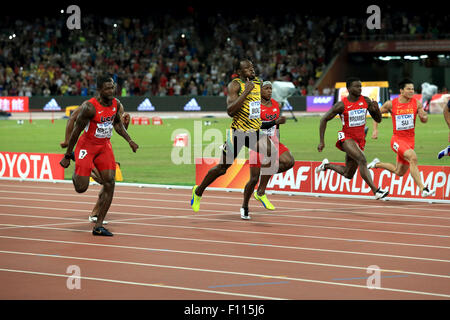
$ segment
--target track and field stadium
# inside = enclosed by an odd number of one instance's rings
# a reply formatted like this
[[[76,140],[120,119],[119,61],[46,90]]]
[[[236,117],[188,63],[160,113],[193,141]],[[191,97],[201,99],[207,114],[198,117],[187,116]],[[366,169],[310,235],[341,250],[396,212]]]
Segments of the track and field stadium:
[[[353,12],[310,9],[289,12],[278,7],[270,16],[265,10],[243,10],[237,16],[226,6],[209,11],[196,3],[180,5],[176,10],[158,5],[151,13],[129,8],[121,13],[108,9],[97,18],[93,8],[82,4],[61,6],[37,18],[30,12],[7,14],[0,24],[0,290],[1,300],[142,301],[166,311],[178,319],[250,317],[256,319],[271,319],[281,312],[294,310],[307,301],[348,301],[450,300],[450,156],[438,156],[450,143],[449,129],[444,114],[450,99],[449,19],[430,9],[427,15],[394,5],[366,11],[368,5],[358,4]],[[351,93],[345,88],[348,77],[357,77],[362,84],[362,93],[382,106],[387,101],[402,98],[401,80],[410,78],[416,98],[428,121],[415,120],[415,144],[420,180],[435,193],[424,198],[409,170],[402,177],[381,168],[368,169],[376,187],[390,191],[388,197],[377,200],[358,170],[351,180],[330,169],[320,172],[316,170],[325,158],[334,164],[345,165],[345,153],[335,147],[342,124],[339,116],[327,122],[323,151],[318,153],[320,118]],[[194,212],[191,207],[192,190],[218,162],[232,120],[226,111],[231,81],[239,76],[235,65],[245,58],[252,62],[257,78],[270,82],[286,122],[279,125],[280,141],[288,147],[296,163],[289,170],[271,176],[265,193],[276,210],[268,210],[251,195],[248,207],[251,221],[240,217],[244,188],[250,176],[248,151],[244,148],[226,174],[215,180],[202,194],[200,211]],[[72,179],[76,163],[71,160],[66,170],[59,164],[67,150],[61,147],[69,118],[76,108],[98,94],[97,77],[110,75],[116,96],[131,119],[126,132],[139,147],[135,153],[116,130],[110,140],[116,161],[114,194],[103,224],[114,237],[94,237],[95,223],[88,221],[103,187],[91,178],[87,192],[76,193]],[[395,165],[397,156],[391,148],[393,127],[392,114],[384,114],[375,135],[372,117],[367,112],[364,156],[369,164],[374,158]]]

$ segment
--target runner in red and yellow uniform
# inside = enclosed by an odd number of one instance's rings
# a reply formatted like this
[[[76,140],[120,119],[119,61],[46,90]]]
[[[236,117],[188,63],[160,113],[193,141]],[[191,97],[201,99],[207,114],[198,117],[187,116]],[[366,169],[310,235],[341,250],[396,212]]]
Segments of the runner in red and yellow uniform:
[[[418,115],[422,123],[428,122],[428,115],[423,109],[421,102],[413,98],[414,92],[414,85],[411,80],[405,79],[399,84],[400,90],[400,97],[386,101],[380,109],[381,113],[385,113],[390,112],[392,116],[393,130],[393,135],[391,139],[391,148],[397,155],[396,164],[387,163],[383,163],[376,157],[368,166],[369,169],[374,168],[380,168],[385,169],[401,177],[410,169],[410,173],[418,187],[420,188],[422,197],[427,197],[435,194],[435,190],[431,190],[426,186],[423,185],[419,172],[417,156],[414,150],[415,146],[415,130],[416,116]]]

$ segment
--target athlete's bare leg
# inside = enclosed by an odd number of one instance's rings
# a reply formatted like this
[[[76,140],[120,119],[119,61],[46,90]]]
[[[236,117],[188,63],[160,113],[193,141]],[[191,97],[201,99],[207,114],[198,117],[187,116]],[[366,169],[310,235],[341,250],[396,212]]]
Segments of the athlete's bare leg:
[[[410,173],[417,186],[419,187],[421,191],[424,189],[424,186],[421,179],[420,174],[418,167],[417,155],[413,149],[408,149],[410,150],[405,151],[403,155],[404,159],[410,163],[408,164],[400,163],[398,162],[394,165],[390,163],[384,163],[380,162],[375,164],[375,168],[380,168],[385,169],[395,174],[400,177],[405,175],[409,168],[410,169]]]
[[[346,154],[345,159],[345,164],[344,166],[340,165],[332,164],[331,163],[325,164],[324,168],[326,169],[330,169],[338,173],[348,179],[352,179],[358,167],[358,163],[352,158],[347,155],[349,154]]]
[[[295,161],[292,155],[289,151],[287,151],[280,155],[279,162],[279,168],[277,173],[285,172],[293,167],[295,163]],[[261,175],[260,182],[258,186],[257,192],[258,196],[261,196],[265,194],[265,191],[268,183],[272,175]]]
[[[251,146],[254,151],[261,152],[264,156],[261,162],[261,167],[260,172],[269,171],[273,162],[272,161],[271,156],[272,152],[278,152],[275,147],[272,143],[268,136],[262,136],[257,142],[257,147]],[[249,200],[253,192],[258,181],[255,177],[251,177],[244,189],[244,194],[243,199],[242,208],[248,208]]]
[[[420,189],[422,191],[424,188],[424,186],[421,179],[420,174],[418,167],[418,163],[417,156],[414,150],[412,149],[408,149],[410,150],[405,151],[403,155],[404,158],[409,162],[410,172],[411,175],[416,184]]]
[[[91,177],[98,183],[101,185],[103,185],[103,181],[97,168],[94,167],[91,173]],[[90,216],[93,217],[97,216],[99,211],[101,194],[103,191],[103,187],[100,192],[99,197],[92,211]]]
[[[342,145],[343,148],[346,153],[346,166],[343,166],[328,164],[325,165],[325,169],[331,169],[339,173],[344,176],[348,179],[351,179],[355,173],[358,167],[362,178],[368,185],[375,195],[378,188],[374,184],[368,168],[367,167],[367,161],[364,154],[356,142],[352,139],[348,139],[343,142]]]
[[[101,185],[103,184],[103,182],[101,178],[101,176],[97,168],[94,167],[91,172],[91,176],[94,180],[95,181]]]
[[[72,177],[73,184],[75,188],[76,192],[80,193],[84,193],[88,189],[89,185],[89,181],[90,177],[88,176],[80,176],[74,173]]]
[[[219,177],[225,174],[228,169],[232,164],[230,164],[226,163],[226,153],[222,151],[222,154],[220,162],[214,167],[210,169],[200,184],[195,191],[196,195],[201,197],[205,189],[213,182]]]
[[[402,176],[407,172],[409,168],[409,164],[406,164],[398,162],[397,161],[396,165],[390,163],[379,162],[375,164],[374,168],[380,168],[385,169],[397,175],[398,176]]]
[[[244,192],[244,198],[242,206],[244,208],[248,208],[248,205],[249,199],[255,188],[255,187],[259,180],[260,174],[261,169],[258,167],[250,167],[250,178],[246,185],[245,184]],[[249,194],[248,199],[245,195],[246,195]]]
[[[100,176],[103,182],[102,189],[99,194],[99,208],[97,216],[97,220],[95,224],[95,228],[101,227],[103,225],[103,221],[108,211],[112,201],[114,192],[115,184],[115,170],[104,170],[100,172]]]

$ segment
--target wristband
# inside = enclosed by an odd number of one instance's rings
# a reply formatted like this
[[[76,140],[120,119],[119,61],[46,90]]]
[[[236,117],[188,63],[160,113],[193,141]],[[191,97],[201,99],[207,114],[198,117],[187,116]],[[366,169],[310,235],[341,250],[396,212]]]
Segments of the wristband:
[[[72,159],[74,162],[75,160],[75,156],[73,151],[72,153],[68,154],[70,153],[66,153],[64,156],[65,159],[70,159],[68,160]]]

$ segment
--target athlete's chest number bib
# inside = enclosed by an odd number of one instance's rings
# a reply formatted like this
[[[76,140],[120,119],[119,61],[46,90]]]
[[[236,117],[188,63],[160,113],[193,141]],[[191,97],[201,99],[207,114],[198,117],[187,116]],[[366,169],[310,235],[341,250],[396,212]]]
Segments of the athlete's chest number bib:
[[[96,131],[94,136],[98,138],[111,138],[112,134],[113,126],[112,122],[106,122],[102,123],[98,123],[97,126]]]
[[[265,129],[261,129],[261,133],[262,132],[267,135],[267,136],[272,137],[275,135],[276,126],[272,126],[271,128]]]
[[[396,122],[396,130],[406,130],[414,128],[414,115],[412,114],[404,114],[402,115],[397,115],[395,116]]]
[[[260,105],[260,101],[253,101],[249,102],[249,119],[259,119],[260,117],[261,110]]]
[[[348,111],[348,117],[349,127],[354,127],[361,126],[365,125],[366,121],[366,109],[356,109],[358,110],[354,110]]]

